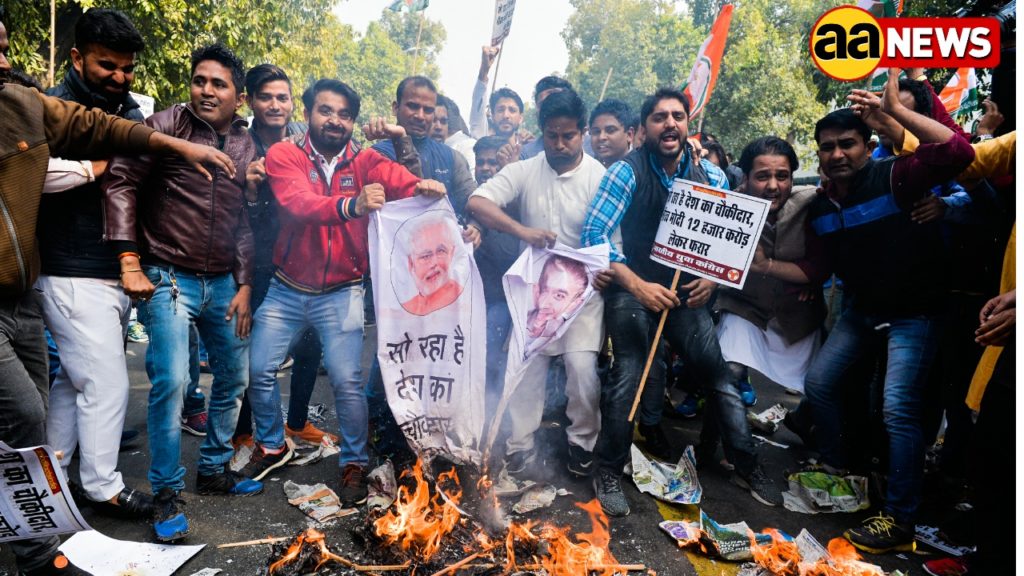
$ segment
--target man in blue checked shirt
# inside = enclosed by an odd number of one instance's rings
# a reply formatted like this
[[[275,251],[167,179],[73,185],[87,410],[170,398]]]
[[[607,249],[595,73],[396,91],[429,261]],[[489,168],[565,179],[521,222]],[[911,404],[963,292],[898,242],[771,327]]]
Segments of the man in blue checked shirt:
[[[605,512],[615,517],[629,514],[629,506],[620,486],[621,475],[630,452],[633,426],[628,417],[661,311],[668,310],[664,334],[674,350],[681,354],[684,362],[705,387],[714,416],[704,428],[698,461],[705,465],[717,450],[717,428],[721,431],[727,460],[735,466],[733,482],[749,491],[754,498],[768,506],[782,505],[781,489],[759,467],[741,399],[727,371],[706,305],[715,286],[712,282],[683,273],[678,292],[669,289],[674,270],[649,258],[666,199],[675,177],[719,187],[728,187],[726,174],[707,160],[696,161],[687,143],[689,104],[683,92],[664,87],[645,99],[641,108],[641,123],[646,133],[644,144],[608,169],[590,206],[583,228],[582,245],[612,244],[611,266],[616,280],[605,291],[605,320],[615,357],[610,374],[602,390],[601,407],[602,426],[596,455],[598,467],[594,480],[595,492]],[[610,241],[612,233],[621,226],[622,252],[618,252]]]

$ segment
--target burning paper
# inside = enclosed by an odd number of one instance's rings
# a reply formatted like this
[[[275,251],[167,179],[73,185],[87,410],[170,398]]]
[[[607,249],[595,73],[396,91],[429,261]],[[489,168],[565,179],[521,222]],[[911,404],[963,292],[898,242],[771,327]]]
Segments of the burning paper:
[[[774,405],[759,413],[747,412],[747,419],[752,427],[767,434],[775,433],[789,411],[780,403]]]
[[[367,477],[368,492],[367,503],[367,507],[368,511],[380,509],[385,509],[391,506],[395,499],[397,494],[397,486],[393,464],[390,460],[386,460],[385,462],[371,471]]]
[[[539,509],[548,507],[553,503],[557,496],[562,496],[570,494],[564,489],[559,489],[552,485],[548,484],[533,486],[524,492],[512,509],[516,514],[524,514]]]
[[[789,490],[783,493],[785,509],[808,514],[834,512],[852,512],[867,509],[870,505],[868,494],[867,478],[853,475],[842,477],[815,471],[791,474],[788,478]]]
[[[94,530],[87,530],[74,535],[61,545],[60,549],[72,563],[92,574],[103,575],[113,575],[130,574],[134,576],[171,576],[186,562],[204,548],[204,545],[177,546],[126,541],[110,538]]]
[[[679,504],[698,504],[702,496],[702,488],[697,474],[695,456],[692,446],[687,446],[677,464],[673,465],[656,460],[649,460],[634,443],[631,448],[632,470],[632,477],[639,490],[661,500]]]
[[[702,552],[731,561],[739,562],[753,559],[750,536],[752,532],[745,522],[722,525],[712,519],[701,510],[699,523],[684,521],[663,521],[658,526],[675,539],[680,547],[698,546]],[[758,533],[755,537],[758,544],[769,545],[772,540],[770,535]]]
[[[290,504],[297,507],[308,516],[317,522],[324,522],[328,520],[344,517],[356,513],[358,509],[352,508],[343,508],[336,493],[324,484],[308,485],[298,484],[289,480],[282,486]]]

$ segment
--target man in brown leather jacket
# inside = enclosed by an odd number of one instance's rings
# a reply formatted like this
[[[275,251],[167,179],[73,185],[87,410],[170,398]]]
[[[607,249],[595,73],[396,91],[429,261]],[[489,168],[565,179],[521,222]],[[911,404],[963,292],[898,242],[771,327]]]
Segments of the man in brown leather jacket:
[[[254,250],[243,197],[246,168],[257,156],[244,120],[235,113],[243,102],[244,69],[239,59],[223,45],[213,44],[192,53],[191,103],[175,106],[153,115],[145,122],[157,130],[193,142],[211,145],[223,150],[235,164],[234,176],[218,171],[206,182],[175,160],[159,161],[150,156],[114,158],[104,184],[107,240],[116,247],[126,294],[143,299],[139,310],[147,316],[150,338],[146,366],[152,386],[149,398],[148,425],[151,455],[149,478],[156,496],[154,530],[159,541],[177,540],[188,534],[188,521],[178,509],[178,495],[184,488],[185,467],[180,464],[180,417],[183,389],[189,382],[189,325],[194,322],[210,353],[214,377],[210,394],[208,433],[200,449],[196,489],[199,494],[253,495],[262,491],[261,483],[240,476],[226,467],[233,453],[230,439],[238,418],[240,397],[248,383],[248,335],[251,327],[250,296]]]

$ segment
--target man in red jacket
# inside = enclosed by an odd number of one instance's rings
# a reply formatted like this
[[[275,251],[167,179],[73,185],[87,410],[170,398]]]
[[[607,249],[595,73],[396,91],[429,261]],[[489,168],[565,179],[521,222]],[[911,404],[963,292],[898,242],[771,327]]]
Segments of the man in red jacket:
[[[360,107],[359,95],[342,81],[322,78],[302,95],[309,130],[301,145],[283,141],[272,146],[266,156],[266,170],[274,197],[279,205],[280,229],[274,251],[275,275],[256,317],[251,346],[249,396],[254,417],[257,448],[242,474],[257,480],[289,460],[292,455],[285,442],[276,372],[295,334],[313,326],[323,342],[324,357],[340,421],[342,481],[338,495],[345,505],[361,504],[366,499],[367,433],[367,405],[360,368],[363,338],[363,273],[368,269],[367,214],[382,207],[385,201],[402,199],[417,193],[440,196],[446,192],[438,181],[421,180],[404,167],[371,149],[362,150],[350,139]],[[393,138],[398,159],[415,153],[412,142],[400,127],[389,126],[379,131]]]

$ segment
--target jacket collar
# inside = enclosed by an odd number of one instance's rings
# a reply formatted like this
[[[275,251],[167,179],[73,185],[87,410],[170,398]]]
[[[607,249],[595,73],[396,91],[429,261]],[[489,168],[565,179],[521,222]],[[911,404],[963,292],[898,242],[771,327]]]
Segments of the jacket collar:
[[[130,110],[140,108],[138,104],[127,91],[120,100],[92,91],[78,72],[73,66],[69,66],[67,73],[63,82],[73,96],[75,101],[88,107],[98,108],[108,113],[124,117]]]
[[[237,133],[248,129],[248,122],[242,117],[235,113],[231,121],[230,132]],[[182,105],[183,108],[187,110],[193,120],[200,123],[204,126],[208,127],[212,132],[216,133],[216,132],[211,125],[200,117],[198,115],[194,110],[190,102]]]
[[[341,168],[352,162],[361,150],[359,143],[350,139],[343,152],[336,168]],[[309,132],[307,131],[300,147],[309,159],[316,164],[316,157],[318,152],[314,150],[311,140]]]

